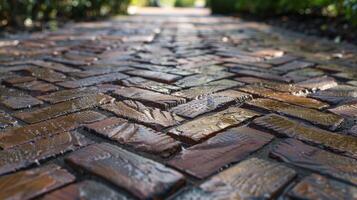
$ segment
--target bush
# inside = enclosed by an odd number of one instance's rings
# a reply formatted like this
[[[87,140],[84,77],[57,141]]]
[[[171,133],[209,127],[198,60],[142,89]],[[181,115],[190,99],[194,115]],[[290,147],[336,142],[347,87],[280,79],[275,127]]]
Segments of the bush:
[[[63,19],[81,19],[94,18],[112,15],[112,14],[125,13],[130,0],[57,0],[59,1],[51,0],[5,0],[0,2],[0,14],[1,18],[0,25],[23,26],[26,21],[39,22],[44,22],[60,18]]]
[[[176,0],[175,3],[175,7],[193,7],[195,4],[195,0]]]

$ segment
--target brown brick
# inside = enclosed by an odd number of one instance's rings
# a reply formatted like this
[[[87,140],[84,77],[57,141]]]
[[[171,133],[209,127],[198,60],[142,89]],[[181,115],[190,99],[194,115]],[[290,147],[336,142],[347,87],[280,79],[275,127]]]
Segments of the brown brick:
[[[30,91],[43,93],[55,91],[59,89],[58,87],[52,84],[41,81],[31,81],[33,82],[29,82],[14,84],[13,86],[21,89]]]
[[[106,200],[127,200],[132,199],[122,194],[117,192],[101,183],[93,181],[89,181],[87,180],[77,183],[73,184],[52,192],[48,194],[41,198],[39,199],[44,200],[97,200],[101,199]]]
[[[273,69],[277,71],[286,73],[287,72],[299,69],[301,69],[314,66],[316,64],[309,62],[297,60],[293,60],[295,61],[289,62],[287,63],[274,68]]]
[[[284,78],[292,80],[294,82],[298,82],[307,80],[312,78],[322,76],[326,74],[321,70],[314,68],[306,68],[304,69],[296,70],[288,73],[283,76]]]
[[[121,73],[113,73],[109,74],[103,75],[98,76],[90,77],[76,80],[63,82],[57,84],[63,87],[74,89],[75,88],[90,86],[98,84],[113,82],[121,80],[127,78],[128,76]]]
[[[7,88],[0,86],[0,100],[2,104],[9,108],[14,109],[18,109],[27,108],[39,105],[43,103],[43,102],[29,95],[25,94],[20,91],[12,89]]]
[[[346,85],[339,85],[337,86],[326,90],[320,91],[319,91],[316,93],[309,95],[314,98],[315,98],[335,104],[341,103],[346,101],[355,100],[357,99],[357,87],[350,86]]]
[[[0,130],[3,129],[7,128],[8,127],[13,127],[17,125],[18,124],[17,120],[16,120],[13,118],[8,114],[1,110],[0,111]],[[0,136],[1,137],[3,133],[1,133]],[[1,143],[1,139],[0,141]]]
[[[41,80],[43,80],[52,83],[65,81],[66,80],[66,76],[64,74],[57,72],[54,71],[47,68],[37,68],[34,67],[24,70],[27,71],[33,76]]]
[[[288,194],[288,196],[294,199],[332,199],[330,200],[339,199],[349,200],[352,199],[356,199],[357,195],[357,188],[325,177],[315,174],[305,177],[305,178],[294,187]]]
[[[2,81],[5,83],[11,85],[15,84],[28,82],[35,81],[36,79],[35,77],[29,76],[18,76],[14,77],[8,78]]]
[[[51,69],[62,72],[75,72],[80,70],[73,68],[63,65],[59,63],[52,62],[48,62],[40,60],[35,60],[30,62],[33,63],[31,64],[38,66],[46,68]]]
[[[60,117],[50,120],[34,124],[26,125],[18,128],[3,132],[0,136],[0,147],[4,149],[10,148],[21,144],[30,142],[45,136],[50,136],[61,132],[73,130],[83,124],[90,123],[100,120],[104,119],[106,117],[99,113],[92,111],[85,111],[76,113],[65,116]]]
[[[180,87],[163,83],[158,82],[149,80],[143,78],[137,77],[131,77],[121,81],[124,86],[132,87],[136,87],[162,93],[167,94],[169,94],[175,91],[181,90],[180,89]]]
[[[101,105],[109,102],[113,100],[114,99],[109,96],[101,94],[96,94],[98,95],[92,95],[72,100],[56,104],[43,108],[38,109],[33,111],[25,112],[20,112],[14,115],[16,117],[28,123],[35,123],[39,122],[71,113]]]
[[[19,172],[6,176],[0,177],[0,184],[1,186],[0,199],[25,200],[32,199],[50,191],[54,190],[72,182],[75,180],[75,177],[69,173],[64,169],[61,169],[59,166],[52,164],[38,168]]]
[[[74,150],[89,143],[89,141],[82,136],[76,133],[62,132],[51,137],[47,137],[37,140],[32,143],[23,144],[18,146],[11,149],[0,151],[0,174],[9,173],[38,162],[38,161],[69,151]]]
[[[226,79],[222,79],[224,80],[215,81],[208,83],[204,85],[198,86],[183,90],[173,93],[173,95],[183,97],[190,99],[194,99],[195,98],[213,93],[243,85],[243,84],[239,82]]]
[[[356,185],[357,183],[357,161],[354,159],[342,156],[322,150],[318,148],[307,145],[297,140],[291,139],[287,139],[280,143],[271,151],[271,155],[293,165],[311,170],[321,174],[325,174],[336,178],[344,180]]]
[[[216,93],[206,96],[203,98],[195,100],[193,100],[187,103],[179,105],[171,109],[170,111],[179,115],[182,116],[189,118],[194,118],[199,115],[212,111],[213,111],[224,106],[236,103],[236,104],[245,102],[247,100],[252,98],[252,96],[246,93],[240,92],[233,90],[227,90],[225,91]]]
[[[336,114],[346,117],[350,117],[352,118],[357,117],[357,101],[352,102],[348,103],[347,103],[336,107],[328,110]]]
[[[175,83],[176,85],[183,88],[188,87],[198,86],[204,84],[206,84],[212,81],[215,81],[221,79],[227,78],[233,76],[234,74],[227,72],[221,72],[219,73],[213,74],[211,75],[199,74],[191,76],[186,77],[180,80]]]
[[[243,87],[239,88],[239,90],[246,92],[263,97],[267,98],[271,98],[280,101],[286,102],[288,103],[306,107],[309,108],[321,109],[329,106],[328,104],[321,102],[317,100],[300,96],[295,96],[289,93],[277,92],[270,89],[264,88],[260,86],[254,85],[250,85]]]
[[[143,123],[157,130],[176,125],[185,119],[180,117],[175,114],[155,108],[148,107],[144,105],[139,102],[126,100],[124,101],[118,102],[101,106],[101,108],[114,113],[119,116],[122,117],[133,120],[138,122]]]
[[[283,189],[295,176],[295,171],[277,163],[255,158],[251,158],[240,163],[214,176],[195,189],[189,190],[176,198],[177,200],[180,199],[240,199],[244,200],[253,199],[274,199],[277,193]]]
[[[343,121],[343,118],[337,115],[330,113],[318,111],[313,109],[305,108],[273,100],[267,99],[254,99],[254,100],[247,102],[246,103],[246,104],[267,110],[287,115],[305,120],[311,122],[311,123],[320,125],[324,127],[327,127],[333,130],[337,128]]]
[[[334,78],[327,76],[320,76],[322,77],[318,77],[310,79],[297,83],[296,84],[297,86],[307,88],[313,91],[330,89],[338,85],[338,84]]]
[[[293,61],[298,59],[298,57],[290,55],[282,55],[284,56],[275,57],[266,61],[266,63],[272,64],[275,65],[280,65]]]
[[[114,184],[127,190],[134,195],[141,199],[158,198],[165,196],[170,192],[179,187],[184,181],[184,177],[179,173],[166,167],[163,165],[124,150],[116,146],[105,143],[95,144],[79,150],[75,152],[66,159],[68,162],[76,167],[81,168],[87,171],[103,178],[113,183]]]
[[[151,91],[138,88],[130,87],[127,87],[116,90],[114,93],[120,97],[128,99],[140,101],[145,104],[163,109],[167,109],[186,102],[187,101],[183,98],[178,97],[159,93]]]
[[[180,149],[180,144],[169,136],[146,127],[142,125],[131,123],[124,119],[112,117],[101,121],[86,125],[85,127],[89,130],[109,138],[123,144],[131,146],[136,149],[144,151],[155,154],[159,154],[164,157],[170,156],[173,152],[174,153]]]
[[[222,167],[231,163],[237,162],[246,158],[251,153],[255,151],[271,141],[274,137],[269,134],[246,127],[239,127],[230,129],[221,133],[200,144],[195,145],[189,148],[185,149],[178,155],[168,162],[170,165],[196,177],[201,178],[205,178],[217,171]]]
[[[169,133],[184,140],[188,140],[190,142],[194,142],[196,143],[206,138],[211,136],[217,132],[224,129],[241,123],[248,119],[253,117],[258,116],[258,113],[248,110],[236,107],[230,107],[230,108],[208,116],[204,116],[191,121],[171,129]]]
[[[287,77],[283,77],[277,74],[275,74],[267,72],[262,72],[250,70],[244,70],[237,68],[235,69],[231,69],[230,71],[237,74],[237,75],[244,76],[250,76],[263,79],[280,82],[285,82],[287,83],[292,81]]]
[[[147,70],[131,70],[133,71],[128,71],[124,73],[135,76],[137,76],[149,79],[160,82],[166,83],[170,83],[174,82],[182,77],[178,75],[169,74],[162,72],[153,71]]]
[[[270,130],[286,137],[290,137],[301,140],[321,145],[340,152],[352,157],[357,158],[357,138],[350,136],[331,132],[327,131],[314,127],[306,125],[300,122],[291,120],[285,117],[279,116],[280,115],[271,114],[258,118],[253,121],[254,124],[266,130]]]

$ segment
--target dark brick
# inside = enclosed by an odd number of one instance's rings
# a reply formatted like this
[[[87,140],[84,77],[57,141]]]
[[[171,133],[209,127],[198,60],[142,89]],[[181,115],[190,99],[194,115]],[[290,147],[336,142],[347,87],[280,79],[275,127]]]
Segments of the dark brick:
[[[279,71],[279,72],[283,72],[285,73],[291,71],[300,69],[314,66],[316,64],[309,62],[297,60],[294,60],[294,61],[284,64],[274,68],[272,69]]]
[[[267,63],[275,65],[280,65],[293,61],[298,59],[298,57],[290,55],[284,55],[282,56],[277,57],[267,60],[266,63]]]
[[[66,80],[66,76],[64,74],[57,72],[54,71],[50,69],[42,68],[33,68],[35,67],[24,70],[27,71],[31,74],[29,75],[31,75],[41,80],[43,80],[52,83],[65,81]]]
[[[198,86],[200,85],[209,83],[209,82],[230,77],[232,77],[234,74],[227,72],[221,72],[219,73],[206,75],[204,74],[199,74],[191,76],[186,77],[180,80],[175,83],[176,85],[183,88],[188,87]]]
[[[346,85],[339,85],[337,86],[326,90],[320,91],[319,91],[316,93],[310,95],[311,97],[319,99],[323,101],[329,102],[335,104],[336,104],[352,100],[357,100],[357,87],[350,86]]]
[[[163,72],[159,72],[147,70],[133,70],[131,71],[127,71],[126,74],[137,76],[149,79],[160,82],[167,83],[171,83],[176,81],[182,77],[178,75],[168,74]]]
[[[43,104],[43,102],[29,95],[25,94],[20,91],[12,89],[7,88],[0,86],[0,100],[2,104],[9,108],[14,109],[18,109],[27,108]]]
[[[320,76],[322,77],[318,77],[310,79],[297,83],[296,84],[297,86],[307,88],[313,91],[330,89],[338,85],[338,84],[334,78],[327,76]]]
[[[41,81],[33,81],[31,82],[27,82],[23,83],[13,84],[13,86],[21,89],[36,92],[43,93],[55,91],[59,89],[58,87],[52,84]]]
[[[349,117],[353,118],[357,117],[357,102],[356,100],[353,102],[347,103],[336,107],[328,110],[336,114],[341,115],[348,118]]]
[[[127,78],[128,76],[118,72],[119,73],[114,73],[97,76],[80,79],[76,80],[63,82],[57,84],[59,85],[66,88],[72,88],[70,89],[76,88],[90,86],[98,84],[113,82],[121,80]]]
[[[3,129],[10,127],[12,127],[17,126],[18,122],[8,114],[1,110],[0,111],[0,130]],[[2,135],[4,134],[0,134],[0,138]]]
[[[165,196],[170,192],[179,187],[184,181],[184,177],[179,173],[166,167],[163,165],[124,150],[116,146],[105,143],[95,144],[79,150],[75,152],[66,159],[68,162],[76,167],[81,168],[105,179],[120,187],[124,188],[134,195],[141,199],[158,198]]]
[[[163,83],[153,81],[138,77],[132,77],[121,81],[124,86],[132,87],[136,87],[144,89],[146,89],[161,93],[168,94],[172,93],[172,92],[180,90],[180,87]]]

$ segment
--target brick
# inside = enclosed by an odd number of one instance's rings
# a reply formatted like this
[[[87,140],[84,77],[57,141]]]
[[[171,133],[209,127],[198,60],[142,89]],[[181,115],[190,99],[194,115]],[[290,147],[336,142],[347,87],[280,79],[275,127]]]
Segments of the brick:
[[[320,91],[319,91],[316,93],[309,95],[310,97],[320,99],[320,100],[335,104],[341,103],[352,100],[356,100],[357,98],[357,87],[350,86],[346,85],[339,85],[337,86],[326,90]]]
[[[52,84],[41,81],[33,81],[31,82],[27,82],[23,83],[13,84],[13,86],[19,88],[23,90],[27,90],[29,91],[43,93],[55,91],[59,89],[58,87]]]
[[[311,170],[321,174],[328,175],[351,183],[355,185],[357,184],[357,170],[356,168],[357,160],[350,158],[342,156],[322,150],[318,148],[307,145],[297,140],[291,139],[287,139],[280,143],[273,148],[270,152],[271,156],[275,157],[285,162],[293,165]]]
[[[286,64],[281,65],[277,67],[272,68],[277,71],[286,73],[287,72],[291,71],[305,68],[314,66],[316,64],[309,62],[297,60],[294,60],[294,61],[286,63]]]
[[[95,107],[100,105],[103,104],[111,102],[114,99],[109,96],[101,94],[96,94],[98,95],[93,95],[64,102],[56,104],[50,106],[27,112],[20,112],[15,114],[14,116],[28,123],[35,123],[39,122],[64,115],[83,110],[89,108]]]
[[[217,132],[229,127],[240,124],[241,123],[248,119],[258,116],[258,113],[248,110],[236,107],[231,107],[227,109],[208,116],[204,116],[188,122],[171,129],[169,131],[172,135],[186,141],[196,143],[208,137],[212,136]]]
[[[115,91],[114,94],[122,98],[139,101],[147,105],[157,107],[161,109],[167,109],[178,105],[186,102],[187,101],[183,98],[170,95],[163,94],[151,91],[138,88],[130,87],[125,87],[127,88],[122,88]]]
[[[105,143],[95,144],[79,150],[71,155],[65,160],[74,166],[82,169],[101,177],[118,186],[125,189],[134,195],[141,199],[156,199],[165,196],[184,183],[184,178],[181,174],[158,163],[137,155],[124,150],[116,146]]]
[[[167,157],[174,153],[180,149],[180,144],[173,139],[169,136],[160,132],[151,129],[139,124],[131,123],[124,119],[113,117],[97,122],[91,124],[85,125],[85,128],[91,131],[116,141],[122,144],[127,145],[139,150],[155,154],[159,154],[164,157]]]
[[[224,90],[240,86],[244,85],[243,84],[239,82],[231,80],[226,79],[222,79],[224,80],[215,81],[208,83],[204,85],[194,87],[176,92],[171,95],[173,95],[181,97],[184,97],[189,99],[193,99],[197,97],[206,95]]]
[[[3,87],[0,86],[0,100],[2,104],[9,108],[14,109],[19,109],[32,107],[37,106],[43,104],[43,102],[29,95],[25,94],[20,91]]]
[[[56,189],[61,187],[74,181],[76,178],[64,169],[61,168],[57,165],[51,164],[38,168],[19,172],[9,175],[0,177],[0,182],[1,188],[0,199],[25,200],[29,200]]]
[[[266,63],[272,64],[275,65],[280,65],[293,61],[298,59],[298,57],[290,55],[284,55],[282,56],[273,58],[266,61]]]
[[[50,137],[46,137],[35,141],[32,143],[28,143],[20,145],[11,149],[0,151],[0,175],[3,174],[15,171],[17,170],[39,162],[39,161],[61,154],[65,152],[74,150],[78,148],[86,145],[91,142],[82,136],[76,133],[63,132],[58,134],[57,134]]]
[[[278,82],[266,80],[252,77],[237,77],[239,78],[235,78],[235,80],[245,83],[250,84],[252,84],[256,86],[267,88],[277,91],[289,93],[296,95],[300,95],[305,93],[307,92],[305,88],[300,87],[294,84],[291,84]]]
[[[322,77],[318,77],[310,79],[300,82],[296,83],[297,86],[302,87],[309,89],[313,91],[330,89],[338,85],[338,84],[334,78],[327,76],[320,76]]]
[[[296,70],[288,73],[283,76],[284,78],[292,80],[294,82],[298,82],[307,80],[312,78],[322,76],[326,74],[321,70],[314,68],[306,68],[304,69]]]
[[[99,84],[113,82],[121,80],[127,78],[128,76],[118,72],[119,73],[114,73],[97,76],[80,79],[71,81],[67,81],[59,83],[57,84],[63,87],[72,89],[81,87],[85,87],[94,85]]]
[[[193,100],[187,103],[179,105],[169,110],[172,112],[184,117],[190,118],[194,118],[202,114],[213,111],[219,108],[236,103],[236,104],[246,102],[244,101],[249,100],[253,97],[252,96],[246,93],[240,92],[233,90],[227,90],[225,91],[216,93],[206,96],[203,98],[195,100]]]
[[[330,113],[318,111],[313,109],[305,108],[273,100],[267,99],[255,99],[246,103],[247,105],[256,107],[274,112],[294,117],[305,120],[314,124],[329,128],[329,129],[334,130],[343,122],[343,118],[337,115]]]
[[[255,125],[260,127],[265,130],[269,130],[284,136],[293,138],[324,146],[331,149],[335,150],[344,154],[352,157],[357,158],[357,138],[350,136],[331,132],[314,127],[306,125],[300,122],[288,119],[288,118],[273,114],[255,119],[253,122]]]
[[[18,121],[10,116],[10,115],[1,110],[0,111],[0,130],[3,129],[10,127],[13,127],[18,125]],[[2,134],[3,134],[3,132],[0,136],[0,138]]]
[[[239,90],[259,96],[285,102],[296,105],[303,106],[309,108],[310,108],[320,109],[325,108],[330,106],[327,104],[311,98],[301,97],[303,96],[297,96],[287,93],[273,91],[273,90],[254,85],[248,85],[250,86],[240,87]]]
[[[274,162],[272,162],[256,158],[251,158],[240,163],[214,176],[202,184],[197,189],[190,190],[175,199],[240,199],[244,200],[253,199],[274,199],[279,191],[281,191],[296,175],[295,171],[289,168]]]
[[[329,111],[339,115],[343,116],[347,118],[349,117],[353,118],[357,117],[357,101],[355,101],[353,102],[347,103],[336,107],[334,108],[328,109]]]
[[[121,81],[124,86],[132,87],[136,87],[144,89],[151,90],[155,92],[161,92],[159,93],[169,94],[175,91],[181,90],[180,89],[180,87],[163,83],[153,81],[138,77],[132,77]]]
[[[135,67],[136,68],[150,70],[159,72],[163,72],[173,74],[184,76],[186,76],[194,74],[193,72],[186,70],[177,68],[167,67],[157,65],[147,64],[139,63],[141,64],[137,64],[133,63],[135,64],[130,64],[131,67]]]
[[[132,199],[123,194],[119,193],[112,189],[99,182],[91,181],[86,180],[81,182],[69,185],[63,188],[57,190],[45,195],[45,196],[39,199],[44,200],[80,200],[78,199],[85,200],[96,200],[101,199],[116,200],[114,199],[123,200],[127,200]]]
[[[149,79],[160,82],[167,83],[172,83],[178,80],[183,77],[178,75],[168,74],[168,73],[152,71],[148,70],[133,70],[131,71],[127,71],[126,74],[137,76]]]
[[[65,81],[66,80],[66,76],[64,74],[57,72],[54,71],[50,69],[46,68],[33,68],[35,67],[24,70],[30,73],[30,74],[38,79],[46,81],[52,83]]]
[[[343,183],[315,174],[306,177],[294,187],[288,194],[289,197],[296,199],[344,199],[346,200],[351,199],[355,199],[357,196],[357,188],[344,183]]]
[[[136,121],[144,124],[158,130],[179,124],[184,119],[180,117],[173,113],[161,110],[157,108],[148,107],[144,105],[139,102],[124,100],[126,101],[116,102],[112,104],[103,105],[102,108],[108,111],[112,112],[118,116]]]
[[[332,75],[335,77],[349,80],[356,80],[357,78],[357,72],[340,72]]]
[[[61,132],[73,130],[77,128],[81,125],[94,122],[100,120],[104,120],[105,116],[97,112],[91,111],[85,111],[81,112],[75,113],[69,115],[56,118],[51,120],[45,121],[39,123],[27,125],[17,128],[5,131],[0,135],[0,148],[6,149],[25,143],[31,142],[38,139],[42,137],[47,137]]]
[[[40,60],[35,60],[30,62],[32,63],[31,64],[42,67],[58,71],[66,73],[71,72],[75,72],[80,70],[74,68],[63,65],[59,63],[52,62],[48,62]]]
[[[85,78],[93,76],[97,76],[105,74],[115,73],[116,72],[120,72],[125,71],[133,69],[129,67],[123,67],[113,66],[113,67],[106,65],[102,66],[90,65],[92,66],[87,66],[84,71],[74,72],[71,73],[71,75],[77,77],[81,78]]]
[[[176,85],[183,88],[197,86],[204,84],[206,84],[212,81],[215,81],[221,79],[232,77],[234,74],[227,72],[221,72],[219,73],[213,74],[211,75],[199,74],[191,76],[186,77],[180,80],[175,83]]]
[[[272,140],[274,138],[269,134],[246,127],[241,127],[237,128],[233,128],[220,133],[204,142],[183,150],[181,153],[168,162],[168,164],[198,178],[205,178],[211,175],[222,167],[231,163],[240,161]]]
[[[35,81],[36,79],[35,77],[29,76],[18,76],[9,78],[3,80],[4,83],[11,85],[15,84],[28,82]]]

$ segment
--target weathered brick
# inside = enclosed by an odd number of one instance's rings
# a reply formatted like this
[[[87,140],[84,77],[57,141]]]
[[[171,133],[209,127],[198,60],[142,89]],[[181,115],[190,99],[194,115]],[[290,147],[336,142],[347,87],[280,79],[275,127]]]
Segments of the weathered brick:
[[[176,125],[185,119],[180,117],[173,113],[165,111],[155,108],[148,107],[144,105],[139,102],[126,100],[124,101],[118,102],[101,106],[101,108],[114,113],[119,116],[122,117],[133,120],[138,122],[143,123],[157,130]]]
[[[296,83],[297,86],[307,88],[313,91],[330,89],[338,85],[338,84],[334,78],[327,76],[320,76],[322,77],[318,77],[310,79],[300,82]]]
[[[250,76],[259,78],[269,80],[280,82],[286,82],[284,83],[292,82],[290,81],[292,80],[287,77],[283,77],[279,75],[267,72],[262,72],[250,70],[243,70],[238,68],[234,68],[230,70],[230,71],[237,74],[237,75],[244,76]]]
[[[76,179],[76,178],[64,169],[61,168],[57,165],[51,164],[43,167],[24,171],[19,172],[6,176],[0,177],[1,192],[0,193],[0,199],[25,200],[32,199],[48,192],[54,190],[72,182]]]
[[[310,67],[314,66],[316,64],[309,62],[297,60],[293,60],[295,61],[289,62],[284,64],[273,68],[273,69],[277,71],[286,73],[287,72],[299,69]]]
[[[356,117],[357,117],[357,101],[352,102],[348,103],[335,107],[336,108],[327,109],[330,111],[336,114],[341,115],[348,118],[349,117],[353,118]]]
[[[305,120],[311,122],[311,123],[320,125],[324,127],[327,127],[333,130],[337,128],[343,121],[343,118],[337,115],[330,113],[319,111],[313,109],[305,108],[273,100],[267,99],[255,99],[253,100],[245,103],[248,105],[253,106],[274,112],[281,113],[287,115]]]
[[[236,162],[246,158],[251,153],[255,151],[272,140],[274,138],[269,134],[246,127],[239,127],[230,129],[219,134],[200,144],[195,145],[189,148],[185,149],[178,155],[168,162],[170,165],[196,177],[201,178],[205,178],[217,171],[222,167],[228,164]]]
[[[13,86],[21,89],[30,91],[35,92],[43,93],[55,91],[59,89],[58,87],[52,84],[41,81],[30,81],[32,82],[27,82],[23,83],[13,84]]]
[[[3,129],[7,128],[8,127],[13,127],[17,125],[18,124],[17,120],[13,118],[8,114],[1,110],[0,111],[0,130]],[[3,132],[0,136],[0,138],[2,134],[3,134]]]
[[[124,119],[112,117],[101,121],[86,125],[85,128],[96,133],[109,138],[123,144],[131,146],[139,150],[145,151],[150,153],[159,154],[164,157],[170,156],[173,152],[174,153],[180,149],[180,144],[169,136],[165,134],[155,131],[142,125],[131,123]]]
[[[346,85],[339,85],[337,86],[326,90],[320,91],[316,92],[318,93],[311,94],[308,96],[319,99],[323,101],[329,102],[335,104],[341,103],[346,101],[355,100],[357,99],[357,87],[350,86]]]
[[[80,79],[71,81],[69,81],[58,83],[57,84],[63,87],[68,88],[74,89],[75,88],[90,86],[98,84],[113,82],[121,80],[127,78],[128,76],[118,72],[119,73],[114,73],[97,76]]]
[[[33,111],[25,112],[20,112],[14,115],[15,117],[20,119],[28,123],[35,123],[39,122],[64,115],[90,108],[114,101],[112,100],[114,99],[109,96],[101,94],[96,94],[98,95],[92,95],[60,103],[56,104],[43,108],[38,109]]]
[[[184,181],[183,175],[158,163],[137,155],[124,150],[116,146],[105,143],[95,144],[79,150],[75,152],[66,159],[68,162],[76,167],[81,168],[105,179],[120,187],[124,188],[134,195],[141,199],[156,198],[164,197],[170,192],[178,188]]]
[[[136,87],[144,89],[146,89],[161,93],[168,94],[172,93],[172,92],[180,90],[180,87],[163,83],[158,82],[149,80],[143,78],[137,77],[132,77],[121,81],[124,86],[132,87]]]
[[[90,123],[100,120],[104,120],[105,116],[97,112],[91,111],[82,111],[84,112],[74,113],[69,115],[56,118],[51,120],[45,121],[39,123],[27,125],[7,131],[3,132],[0,136],[0,147],[4,149],[10,148],[21,144],[30,142],[45,136],[47,137],[61,132],[73,130],[83,124]]]
[[[174,136],[187,141],[196,143],[208,137],[212,136],[217,132],[224,129],[241,123],[248,119],[258,116],[258,113],[248,110],[237,107],[231,107],[227,109],[208,116],[204,116],[188,122],[171,129],[169,132]]]
[[[322,150],[318,148],[307,145],[297,140],[291,139],[287,139],[274,147],[270,152],[271,156],[278,158],[283,161],[294,165],[314,171],[318,173],[327,175],[346,181],[356,185],[357,183],[357,170],[356,168],[357,160],[350,158],[342,156]]]
[[[149,79],[160,82],[166,83],[170,83],[174,82],[178,80],[183,77],[178,75],[168,74],[163,72],[159,72],[147,70],[131,70],[133,71],[128,71],[124,73],[135,76],[137,76]]]
[[[232,77],[234,74],[227,72],[221,72],[219,73],[207,75],[203,74],[199,74],[191,76],[186,77],[180,80],[175,83],[176,85],[183,88],[197,86],[204,84],[206,84],[212,81],[214,81],[225,78]]]
[[[7,107],[13,109],[18,109],[27,108],[39,105],[43,103],[43,102],[29,95],[25,94],[20,91],[12,89],[7,88],[0,86],[0,102]]]
[[[54,71],[49,69],[43,68],[37,68],[34,67],[24,70],[30,73],[30,75],[31,75],[41,80],[43,80],[52,83],[65,81],[66,80],[66,76],[64,74],[57,72]]]

